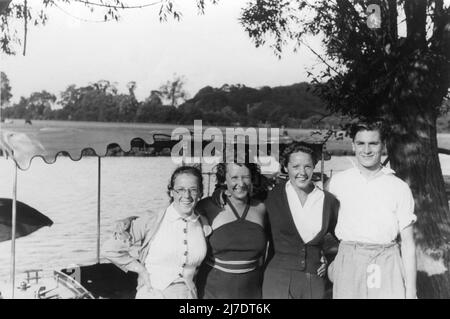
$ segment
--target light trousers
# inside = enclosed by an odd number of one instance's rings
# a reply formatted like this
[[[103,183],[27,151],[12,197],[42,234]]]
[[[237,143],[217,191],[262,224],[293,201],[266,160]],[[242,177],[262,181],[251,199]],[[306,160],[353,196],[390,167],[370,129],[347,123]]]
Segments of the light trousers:
[[[333,282],[333,299],[404,299],[406,293],[404,276],[405,272],[398,244],[394,243],[383,245],[344,241],[340,243],[337,255],[329,270],[330,278]]]

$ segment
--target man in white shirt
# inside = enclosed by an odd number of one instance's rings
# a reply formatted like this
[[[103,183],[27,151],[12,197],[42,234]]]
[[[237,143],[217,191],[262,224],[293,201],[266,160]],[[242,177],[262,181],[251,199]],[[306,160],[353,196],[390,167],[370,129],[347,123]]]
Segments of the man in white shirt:
[[[409,186],[395,175],[392,170],[381,165],[381,157],[385,142],[381,125],[377,124],[358,124],[353,127],[351,135],[356,159],[356,166],[333,176],[329,185],[329,191],[335,195],[340,202],[339,215],[335,233],[340,241],[338,253],[329,271],[329,275],[333,282],[333,298],[416,298],[416,259],[413,232],[413,224],[416,220],[414,213],[414,200]],[[399,236],[401,240],[400,249],[396,241]]]

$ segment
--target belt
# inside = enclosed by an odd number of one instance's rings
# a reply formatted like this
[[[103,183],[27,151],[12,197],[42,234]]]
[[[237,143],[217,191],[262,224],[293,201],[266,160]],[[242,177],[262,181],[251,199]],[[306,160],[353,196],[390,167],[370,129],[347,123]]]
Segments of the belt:
[[[363,254],[367,256],[371,262],[380,256],[385,253],[398,251],[399,246],[397,242],[393,242],[384,244],[379,244],[369,243],[350,241],[341,241],[340,246],[352,248],[356,253]]]
[[[208,256],[205,263],[209,266],[227,273],[233,273],[238,274],[247,273],[257,269],[262,263],[262,257],[256,259],[250,260],[243,260],[233,261],[227,260],[227,261],[212,257]]]
[[[398,246],[398,242],[392,242],[384,244],[380,244],[368,243],[353,241],[342,241],[341,240],[340,245],[355,248],[353,249],[371,250],[380,250],[393,248]]]

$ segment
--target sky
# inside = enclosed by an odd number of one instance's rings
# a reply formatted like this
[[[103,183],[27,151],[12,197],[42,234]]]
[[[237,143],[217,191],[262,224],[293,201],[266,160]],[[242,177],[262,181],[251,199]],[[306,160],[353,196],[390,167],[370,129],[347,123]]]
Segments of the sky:
[[[131,81],[137,82],[136,97],[143,100],[167,81],[173,79],[175,74],[185,78],[185,88],[191,97],[200,89],[206,86],[220,87],[224,84],[242,84],[252,87],[288,85],[308,80],[307,71],[317,71],[322,65],[313,53],[304,47],[294,54],[292,45],[287,47],[281,59],[277,58],[268,46],[256,48],[238,21],[240,11],[248,0],[222,0],[216,5],[208,4],[205,15],[198,15],[195,0],[177,0],[176,4],[183,14],[181,21],[170,20],[161,24],[158,17],[159,6],[153,6],[142,9],[124,11],[119,22],[100,23],[81,21],[75,17],[85,20],[102,20],[102,15],[75,4],[65,5],[48,9],[49,20],[45,26],[29,27],[26,56],[22,55],[20,46],[15,56],[1,55],[0,68],[9,78],[13,96],[12,103],[17,102],[21,96],[28,96],[33,92],[45,90],[57,95],[72,84],[82,86],[101,80],[108,80],[116,84],[120,92],[127,92],[126,84]],[[320,50],[320,39],[308,38],[306,42],[316,50]],[[155,0],[127,1],[131,4],[150,3]],[[23,26],[19,26],[19,37],[23,36]],[[34,5],[39,1],[28,1]]]

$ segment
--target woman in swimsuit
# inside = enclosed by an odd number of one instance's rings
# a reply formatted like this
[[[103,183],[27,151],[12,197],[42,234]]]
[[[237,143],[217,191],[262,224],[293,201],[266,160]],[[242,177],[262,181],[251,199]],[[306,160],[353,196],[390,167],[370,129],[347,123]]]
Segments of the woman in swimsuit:
[[[264,204],[252,197],[253,182],[259,177],[260,172],[258,165],[251,163],[240,164],[234,163],[220,163],[217,168],[216,176],[217,182],[215,196],[221,197],[219,201],[212,196],[201,200],[196,207],[197,212],[206,217],[212,229],[211,235],[207,237],[207,256],[201,267],[197,276],[197,285],[199,298],[212,299],[257,299],[262,297],[263,261],[266,252],[267,238],[265,229],[266,211]]]

